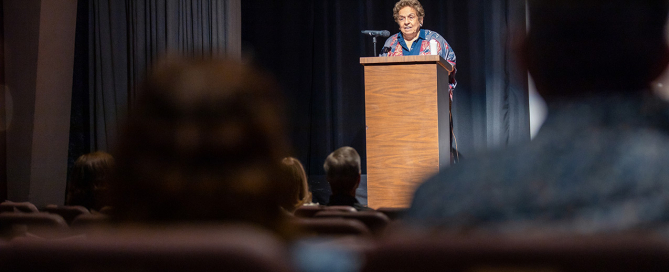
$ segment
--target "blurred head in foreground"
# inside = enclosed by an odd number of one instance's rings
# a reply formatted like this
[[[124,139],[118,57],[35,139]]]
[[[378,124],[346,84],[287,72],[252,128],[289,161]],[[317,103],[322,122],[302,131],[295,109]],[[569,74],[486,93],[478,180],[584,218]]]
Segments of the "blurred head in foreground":
[[[312,195],[308,187],[307,176],[303,167],[303,166],[298,159],[291,157],[287,157],[282,160],[282,164],[285,172],[288,176],[287,182],[285,185],[287,188],[287,193],[285,196],[285,200],[282,205],[283,208],[291,213],[301,206],[307,203],[311,203]]]
[[[73,166],[68,184],[68,190],[67,194],[66,205],[76,205],[83,206],[91,210],[99,210],[106,205],[106,196],[109,183],[114,166],[114,158],[108,153],[100,151],[81,155],[76,161]]]
[[[287,151],[283,130],[281,98],[274,81],[269,76],[246,64],[230,60],[181,60],[162,64],[154,68],[148,76],[128,121],[127,127],[121,141],[118,160],[119,172],[113,191],[114,218],[123,221],[137,221],[151,223],[239,221],[253,223],[275,229],[280,219],[280,194],[284,189],[280,161]]]
[[[547,117],[539,132],[531,142],[494,151],[444,169],[420,185],[413,198],[411,208],[406,214],[405,221],[421,221],[420,226],[433,225],[464,232],[490,231],[525,235],[534,232],[538,234],[608,234],[639,231],[643,233],[667,225],[669,206],[669,170],[663,163],[669,159],[669,125],[668,104],[648,92],[651,82],[667,65],[667,48],[664,29],[669,9],[666,0],[528,0],[530,29],[521,54],[537,85],[537,89],[546,99],[549,109]]]
[[[522,60],[537,84],[537,89],[547,100],[554,96],[578,96],[591,92],[609,92],[647,89],[651,81],[660,75],[667,65],[669,57],[665,36],[665,27],[669,6],[666,0],[535,0],[528,1],[530,14],[529,20],[530,28],[525,43],[520,51]]]

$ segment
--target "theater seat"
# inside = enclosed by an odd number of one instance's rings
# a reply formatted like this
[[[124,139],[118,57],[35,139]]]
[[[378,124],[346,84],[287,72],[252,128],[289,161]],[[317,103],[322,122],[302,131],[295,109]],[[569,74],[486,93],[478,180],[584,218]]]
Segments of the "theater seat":
[[[63,233],[69,230],[68,225],[62,217],[56,214],[45,213],[41,212],[32,213],[14,212],[4,212],[0,214],[0,236],[8,240],[17,237],[23,237],[29,235],[36,235],[45,237],[50,236],[53,234]]]
[[[48,213],[57,214],[63,217],[68,224],[71,224],[74,219],[79,216],[85,214],[90,214],[89,210],[82,206],[63,206],[51,205],[47,205],[43,211]]]
[[[360,221],[368,227],[372,234],[378,234],[383,231],[390,221],[387,216],[382,213],[375,211],[346,212],[329,210],[325,210],[319,212],[314,215],[314,218],[337,218],[354,219]]]
[[[367,253],[363,272],[436,271],[513,271],[580,272],[653,271],[669,271],[669,245],[664,241],[656,241],[643,238],[609,236],[605,237],[576,237],[526,238],[521,234],[516,237],[507,237],[503,238],[494,236],[469,238],[465,237],[432,235],[418,238],[395,232],[392,238],[381,241]]]
[[[26,213],[39,212],[39,211],[35,205],[29,202],[19,202],[5,201],[1,203],[0,204],[0,213],[3,212],[24,212]]]
[[[83,214],[78,216],[72,221],[71,226],[73,228],[84,228],[102,226],[108,224],[109,220],[109,216],[104,214],[92,214]]]
[[[345,235],[366,236],[370,235],[369,229],[362,222],[353,219],[335,218],[296,218],[290,222],[294,225],[294,227],[304,233],[325,236],[340,236]]]
[[[141,228],[125,228],[106,231],[101,230],[87,235],[84,239],[69,239],[54,241],[19,240],[10,242],[4,253],[9,261],[0,264],[0,271],[174,271],[252,271],[263,272],[268,271],[287,272],[292,271],[284,244],[276,237],[266,231],[243,225],[218,225],[205,227],[191,226],[180,226]]]
[[[307,218],[312,217],[317,213],[324,210],[333,211],[352,212],[356,212],[357,210],[350,206],[334,206],[314,205],[310,205],[308,206],[302,206],[296,209],[295,213],[293,214],[297,217]]]
[[[10,227],[13,225],[19,225],[38,226],[42,227],[63,228],[67,228],[68,226],[64,219],[61,216],[54,214],[40,212],[34,213],[8,212],[0,213],[0,228],[5,228]]]
[[[396,208],[386,207],[382,207],[377,209],[377,211],[382,213],[386,215],[391,221],[394,220],[400,219],[402,215],[406,212],[407,208]]]
[[[313,217],[317,212],[322,211],[324,206],[316,205],[311,205],[307,206],[301,206],[296,209],[294,213],[295,216],[298,217],[306,218]]]
[[[350,206],[336,205],[332,206],[324,206],[323,209],[326,210],[333,211],[352,212],[357,212],[357,211],[354,207]]]

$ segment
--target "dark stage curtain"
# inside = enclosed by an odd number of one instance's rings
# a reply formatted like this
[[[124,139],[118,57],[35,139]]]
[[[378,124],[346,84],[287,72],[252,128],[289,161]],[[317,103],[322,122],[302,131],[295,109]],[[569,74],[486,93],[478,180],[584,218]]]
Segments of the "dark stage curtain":
[[[244,0],[241,4],[241,34],[245,54],[277,76],[286,95],[294,155],[301,160],[310,176],[324,175],[322,166],[326,156],[336,148],[346,145],[356,148],[363,159],[363,172],[366,172],[363,69],[359,62],[360,56],[372,56],[372,39],[359,33],[365,29],[386,29],[394,33],[399,30],[392,17],[393,0],[325,1],[282,0],[278,1]],[[227,51],[231,39],[229,31],[223,31],[222,24],[229,28],[230,0],[129,0],[123,1],[94,0],[80,1],[75,58],[70,155],[71,162],[79,155],[94,150],[108,150],[114,144],[121,121],[126,115],[135,94],[135,87],[150,64],[167,51],[176,51],[185,55],[217,54]],[[426,15],[423,28],[434,30],[443,35],[457,54],[458,85],[454,92],[453,113],[457,147],[464,159],[476,153],[529,140],[527,73],[514,68],[513,53],[514,31],[525,31],[525,0],[422,0]],[[380,39],[376,49],[381,48],[384,39]]]
[[[239,25],[239,0],[92,0],[78,2],[76,42],[69,159],[70,167],[79,155],[97,150],[109,150],[114,146],[123,120],[126,116],[136,94],[136,86],[150,67],[161,57],[168,54],[203,57],[213,57],[225,55],[239,55]]]
[[[242,36],[244,53],[272,72],[279,78],[289,103],[290,129],[296,156],[303,162],[309,176],[324,175],[322,165],[327,155],[337,148],[346,145],[354,147],[363,158],[363,173],[365,169],[365,130],[363,70],[358,57],[373,55],[372,39],[359,33],[366,29],[386,29],[394,33],[399,31],[397,24],[393,21],[392,12],[396,0],[320,1],[287,0],[278,1],[245,0],[242,4]],[[454,92],[453,113],[457,147],[463,158],[484,151],[530,140],[527,80],[527,73],[515,67],[512,47],[515,31],[525,31],[525,0],[422,0],[426,15],[423,28],[434,30],[443,35],[455,51],[457,58],[457,87]],[[376,50],[379,51],[385,39],[380,39]]]
[[[0,57],[0,85],[3,89],[0,93],[0,106],[3,112],[0,112],[0,169],[5,170],[0,175],[0,199],[7,199],[7,149],[6,133],[7,124],[6,115],[7,103],[5,99],[5,66],[4,62],[5,58],[3,53]],[[4,52],[4,5],[0,5],[0,41],[3,41],[0,44],[0,52]]]

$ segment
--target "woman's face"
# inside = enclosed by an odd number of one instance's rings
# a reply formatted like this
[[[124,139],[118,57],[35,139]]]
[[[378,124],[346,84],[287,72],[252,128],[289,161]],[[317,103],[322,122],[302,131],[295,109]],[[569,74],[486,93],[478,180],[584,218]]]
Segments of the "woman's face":
[[[397,22],[403,35],[405,39],[411,39],[417,35],[420,29],[420,25],[422,24],[422,18],[418,18],[416,10],[412,7],[408,6],[401,9],[398,13],[398,17]]]

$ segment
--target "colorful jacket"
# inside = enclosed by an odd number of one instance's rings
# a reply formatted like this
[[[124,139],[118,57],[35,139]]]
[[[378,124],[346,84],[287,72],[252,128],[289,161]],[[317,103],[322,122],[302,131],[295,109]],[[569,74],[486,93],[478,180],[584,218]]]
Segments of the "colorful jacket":
[[[456,57],[454,52],[450,46],[442,36],[437,33],[437,32],[421,28],[418,39],[414,40],[414,45],[420,44],[419,51],[415,46],[411,45],[413,50],[409,50],[406,45],[401,32],[390,36],[386,41],[380,55],[378,56],[394,56],[417,55],[430,55],[430,40],[436,40],[438,47],[437,53],[453,66],[454,70],[449,78],[449,87],[451,94],[451,100],[452,98],[452,90],[456,87],[457,83],[455,79],[456,67]]]

